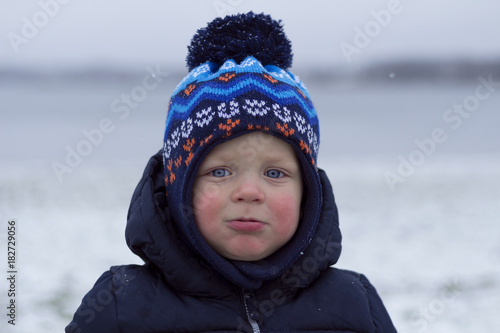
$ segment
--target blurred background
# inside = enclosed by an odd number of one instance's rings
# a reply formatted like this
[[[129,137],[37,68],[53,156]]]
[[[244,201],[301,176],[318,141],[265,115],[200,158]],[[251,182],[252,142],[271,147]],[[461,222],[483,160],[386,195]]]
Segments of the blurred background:
[[[327,171],[334,187],[344,236],[343,253],[337,267],[364,272],[379,291],[399,332],[463,332],[492,331],[500,326],[497,311],[500,305],[500,82],[499,3],[491,0],[310,1],[306,2],[247,0],[181,1],[90,1],[46,0],[17,2],[0,0],[0,241],[5,244],[8,219],[16,219],[18,227],[17,326],[11,326],[4,315],[0,324],[1,332],[62,332],[84,296],[103,271],[116,264],[141,263],[126,247],[124,233],[129,200],[149,157],[162,147],[164,124],[170,94],[187,71],[185,64],[188,43],[196,30],[218,16],[250,11],[265,12],[282,21],[293,48],[294,62],[291,70],[305,81],[322,123],[319,166]],[[5,310],[7,283],[3,277],[0,281],[0,305]],[[7,275],[7,260],[1,260],[1,268]]]

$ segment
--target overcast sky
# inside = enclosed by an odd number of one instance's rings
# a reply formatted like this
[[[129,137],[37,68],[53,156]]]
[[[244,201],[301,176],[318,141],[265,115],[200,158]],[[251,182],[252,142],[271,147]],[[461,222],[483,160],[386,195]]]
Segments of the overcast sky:
[[[195,31],[217,16],[252,10],[271,14],[275,19],[282,19],[287,35],[291,39],[294,55],[294,67],[306,66],[310,64],[340,68],[354,68],[376,61],[403,58],[452,58],[492,59],[500,57],[500,19],[500,2],[496,0],[372,0],[368,1],[334,0],[315,1],[215,0],[180,1],[150,0],[108,0],[104,1],[86,0],[1,0],[0,18],[0,65],[21,67],[40,66],[59,68],[70,66],[83,67],[97,65],[121,65],[142,67],[157,63],[183,67],[186,54],[186,47]],[[369,35],[360,36],[360,30]]]

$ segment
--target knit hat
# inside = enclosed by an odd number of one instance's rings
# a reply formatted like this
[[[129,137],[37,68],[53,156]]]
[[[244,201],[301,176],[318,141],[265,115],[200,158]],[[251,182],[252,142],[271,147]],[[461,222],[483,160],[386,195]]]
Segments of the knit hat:
[[[188,49],[187,64],[190,72],[179,84],[172,95],[169,105],[164,139],[163,158],[168,204],[179,234],[189,246],[225,277],[241,287],[252,289],[258,288],[263,281],[276,278],[290,268],[311,241],[320,216],[322,193],[316,165],[319,145],[319,125],[317,115],[306,89],[299,79],[287,70],[292,64],[291,44],[283,32],[281,21],[275,21],[269,15],[249,13],[215,19],[195,34]],[[213,250],[203,238],[196,225],[192,209],[192,191],[198,168],[209,152],[217,145],[253,131],[260,131],[282,139],[294,148],[300,160],[304,182],[304,197],[303,216],[294,237],[279,250],[260,262],[246,262],[225,259]]]

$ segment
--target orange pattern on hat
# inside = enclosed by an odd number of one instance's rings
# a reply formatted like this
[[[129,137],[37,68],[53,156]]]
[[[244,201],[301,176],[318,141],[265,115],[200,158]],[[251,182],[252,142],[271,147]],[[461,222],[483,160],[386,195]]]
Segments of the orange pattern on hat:
[[[185,164],[187,167],[194,156],[194,153],[192,152],[190,152],[189,155],[185,161]]]
[[[302,150],[307,154],[311,156],[311,164],[315,167],[316,167],[314,158],[312,156],[312,151],[309,145],[308,145],[302,140],[301,139],[299,144],[301,149]]]
[[[203,146],[201,145],[206,144],[212,139],[213,135],[211,133],[211,135],[207,137],[204,139],[200,140],[200,144],[198,145]]]
[[[227,119],[227,120],[226,124],[221,123],[218,125],[219,129],[223,129],[224,130],[229,131],[235,127],[235,126],[240,124],[240,119],[236,119],[234,122],[230,119]]]
[[[189,96],[191,92],[195,89],[196,85],[194,84],[190,84],[185,90],[184,88],[184,93],[188,96]]]
[[[227,82],[233,78],[234,78],[236,74],[232,73],[226,73],[223,75],[218,77],[219,80]]]
[[[257,130],[269,131],[269,127],[265,125],[263,129],[261,125],[255,125],[255,128],[253,124],[248,124],[247,129],[250,130],[256,129]]]
[[[308,144],[307,146],[307,144],[302,141],[304,140],[300,140],[300,143],[299,143],[301,150],[305,151],[305,153],[309,154],[313,153],[312,152],[310,148]]]
[[[227,120],[226,124],[221,123],[218,125],[219,129],[225,130],[226,131],[226,135],[223,137],[227,137],[231,135],[232,134],[231,131],[235,126],[240,124],[240,119],[236,119],[234,122],[230,119],[227,119]]]
[[[272,77],[273,76],[266,74],[264,74],[262,75],[272,83],[274,84],[278,82],[277,80]]]
[[[176,159],[174,163],[176,167],[176,168],[180,168],[179,167],[182,161],[182,155],[180,156]]]
[[[296,131],[292,128],[293,129],[288,129],[288,124],[280,125],[277,121],[276,125],[279,130],[287,137],[294,134],[295,132]]]
[[[296,90],[301,94],[304,99],[308,99],[307,98],[303,92],[299,89]]]
[[[193,146],[195,142],[195,139],[193,138],[189,139],[187,139],[186,144],[183,145],[184,150],[186,151],[190,151]]]
[[[172,171],[172,166],[173,164],[172,159],[169,159],[166,166],[170,174],[170,178],[167,174],[165,178],[166,182],[168,179],[171,185],[175,180],[175,175]]]

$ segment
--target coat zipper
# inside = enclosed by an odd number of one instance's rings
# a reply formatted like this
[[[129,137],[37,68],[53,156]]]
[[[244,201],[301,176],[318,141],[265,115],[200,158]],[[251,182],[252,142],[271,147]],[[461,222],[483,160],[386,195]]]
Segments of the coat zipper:
[[[253,332],[254,333],[260,333],[260,329],[258,324],[255,320],[251,318],[248,307],[246,294],[244,289],[243,292],[243,298],[245,309],[247,316],[249,322],[252,328]]]

